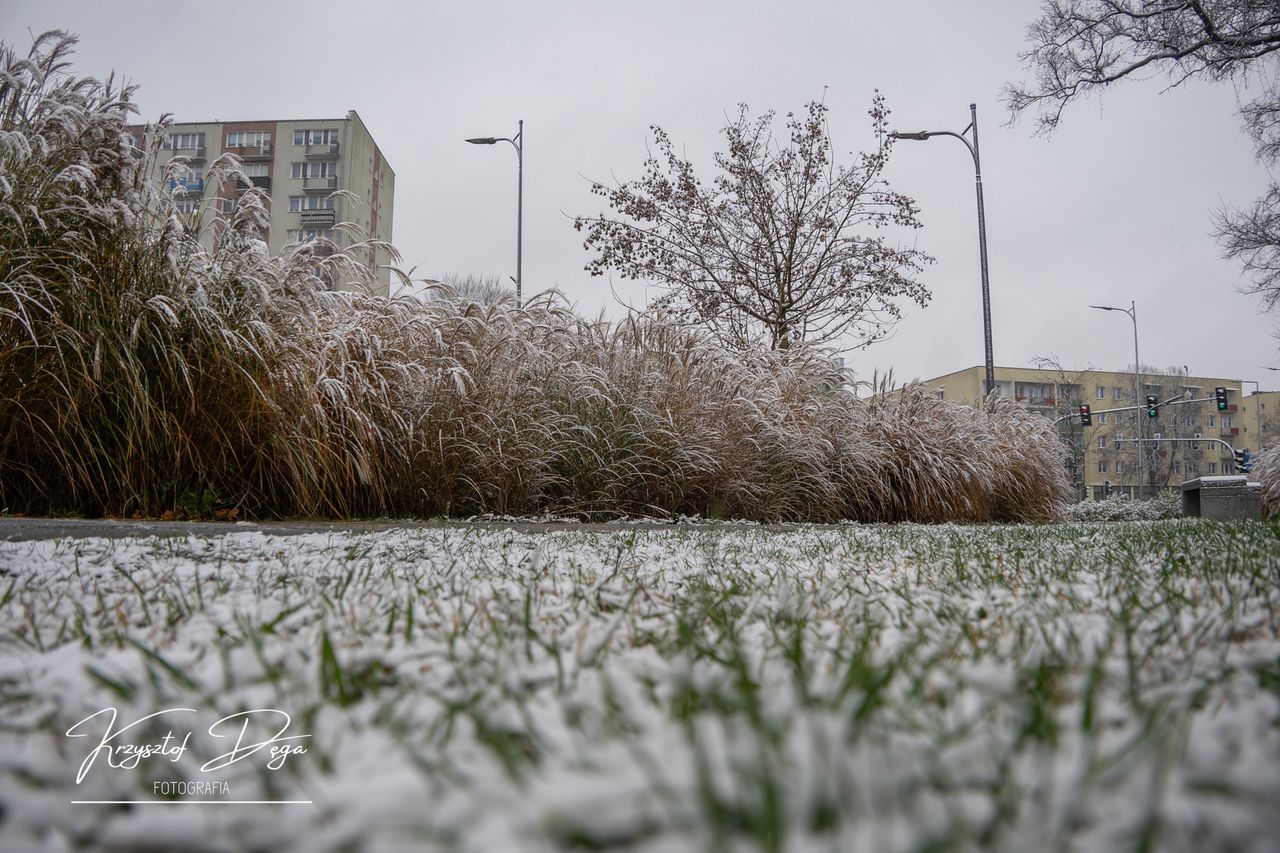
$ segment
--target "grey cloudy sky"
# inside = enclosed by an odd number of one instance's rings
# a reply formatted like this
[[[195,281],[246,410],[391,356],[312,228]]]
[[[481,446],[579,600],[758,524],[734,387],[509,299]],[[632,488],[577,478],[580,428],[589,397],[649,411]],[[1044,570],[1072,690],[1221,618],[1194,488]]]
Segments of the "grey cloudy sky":
[[[871,145],[866,113],[874,88],[884,92],[899,129],[962,130],[972,101],[978,104],[986,197],[996,365],[1019,366],[1053,353],[1066,365],[1121,369],[1133,360],[1129,319],[1088,309],[1087,304],[1137,305],[1143,363],[1189,366],[1192,374],[1259,380],[1264,390],[1280,387],[1275,322],[1252,297],[1241,295],[1238,268],[1221,258],[1211,235],[1211,211],[1222,204],[1246,205],[1263,191],[1268,177],[1238,125],[1232,88],[1192,84],[1161,94],[1163,80],[1134,81],[1070,110],[1064,128],[1050,139],[1033,137],[1028,126],[1007,127],[998,97],[1002,84],[1025,75],[1016,57],[1038,5],[1027,0],[973,3],[761,2],[322,2],[6,2],[0,10],[0,38],[24,48],[31,32],[60,27],[81,35],[76,70],[101,76],[113,69],[142,86],[137,97],[143,120],[171,111],[179,121],[336,117],[357,109],[397,174],[393,240],[417,274],[514,273],[516,162],[512,148],[466,146],[466,136],[514,136],[518,119],[526,120],[524,273],[526,293],[557,286],[586,314],[622,312],[615,297],[643,305],[643,286],[589,277],[582,269],[587,257],[570,217],[601,209],[585,178],[635,177],[644,159],[648,125],[660,123],[696,162],[708,163],[726,114],[739,102],[784,113],[824,94],[837,149],[851,152]],[[891,368],[899,381],[981,364],[983,354],[972,163],[958,140],[900,143],[889,174],[896,188],[918,199],[925,228],[907,237],[938,259],[923,278],[935,295],[927,309],[909,306],[892,339],[851,355],[850,364],[864,377]]]

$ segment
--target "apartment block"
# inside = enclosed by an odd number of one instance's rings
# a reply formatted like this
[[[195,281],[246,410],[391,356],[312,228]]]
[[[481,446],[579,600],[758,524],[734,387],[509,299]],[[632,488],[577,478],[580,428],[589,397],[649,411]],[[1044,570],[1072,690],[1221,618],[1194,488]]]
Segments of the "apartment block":
[[[1141,373],[1135,410],[1135,378],[1133,372],[1047,368],[994,368],[998,394],[1018,401],[1057,423],[1059,433],[1071,450],[1068,467],[1080,499],[1099,499],[1109,494],[1137,495],[1140,482],[1145,496],[1159,489],[1180,489],[1182,481],[1200,476],[1234,473],[1233,450],[1249,449],[1253,454],[1280,439],[1280,391],[1244,395],[1245,380],[1196,376],[1185,373]],[[977,366],[923,381],[939,398],[976,406],[983,397],[985,368]],[[1227,388],[1227,409],[1219,411],[1213,398],[1217,387]],[[1081,403],[1090,405],[1092,425],[1083,427],[1078,414]],[[1158,399],[1157,417],[1147,416],[1146,396],[1153,395]],[[1145,447],[1140,481],[1137,438],[1140,428]]]
[[[174,123],[156,165],[155,180],[162,181],[172,157],[186,157],[187,167],[167,181],[179,210],[195,227],[203,244],[212,250],[219,236],[218,220],[233,213],[242,195],[253,185],[270,193],[270,225],[263,237],[273,255],[281,252],[287,244],[314,241],[330,241],[341,249],[367,238],[388,242],[392,240],[395,174],[358,114],[350,110],[345,118],[327,119]],[[207,180],[209,165],[227,151],[240,157],[249,183],[233,180],[217,186]],[[358,258],[375,272],[376,292],[386,295],[390,288],[389,256],[384,250]],[[352,223],[359,233],[349,234],[335,227],[340,223]],[[140,148],[143,127],[130,128]],[[335,288],[350,288],[350,281],[334,281]]]

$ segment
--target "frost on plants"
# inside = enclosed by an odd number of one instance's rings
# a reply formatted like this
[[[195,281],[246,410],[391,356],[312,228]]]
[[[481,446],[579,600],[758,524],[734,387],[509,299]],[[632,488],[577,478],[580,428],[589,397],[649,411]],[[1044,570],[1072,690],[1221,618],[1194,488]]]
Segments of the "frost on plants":
[[[328,256],[303,244],[269,258],[260,239],[268,198],[251,188],[229,220],[183,215],[146,177],[166,131],[167,119],[150,128],[137,149],[125,132],[132,89],[71,76],[66,67],[73,39],[53,32],[39,38],[26,58],[0,49],[0,424],[0,507],[17,513],[147,514],[232,507],[251,517],[309,516],[556,515],[589,518],[692,515],[773,521],[1038,520],[1051,517],[1069,492],[1057,439],[1046,426],[1013,405],[995,400],[981,411],[929,399],[918,387],[861,401],[850,376],[833,368],[824,352],[800,345],[775,352],[736,352],[662,314],[634,315],[618,322],[582,319],[550,292],[518,309],[510,300],[385,298],[328,289],[335,275],[368,281],[364,243]],[[240,163],[227,154],[211,164],[210,184],[236,178]],[[216,252],[202,250],[192,229],[219,228]]]
[[[754,526],[525,534],[477,527],[284,538],[241,533],[214,539],[0,542],[0,849],[383,850],[755,849],[916,851],[924,849],[1266,851],[1280,835],[1280,537],[1273,525],[1177,521],[1043,526],[801,526],[781,533]],[[114,706],[123,723],[164,708],[190,708],[203,722],[254,708],[286,711],[308,748],[274,771],[250,759],[206,774],[199,766],[227,748],[198,735],[181,761],[154,758],[127,772],[98,763],[76,784],[88,746],[64,734],[91,713]],[[149,800],[197,780],[229,786],[194,798],[312,801],[295,805],[71,805],[70,800]],[[169,723],[125,738],[142,746],[162,738]]]
[[[1262,484],[1262,517],[1273,519],[1280,518],[1280,443],[1275,443],[1265,449],[1256,457],[1249,478]]]

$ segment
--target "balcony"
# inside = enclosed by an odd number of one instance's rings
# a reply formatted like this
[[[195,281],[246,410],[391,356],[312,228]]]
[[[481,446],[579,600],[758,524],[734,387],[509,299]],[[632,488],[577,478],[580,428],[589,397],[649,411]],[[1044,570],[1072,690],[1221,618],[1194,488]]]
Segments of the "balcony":
[[[236,185],[235,189],[237,193],[245,193],[251,186],[262,189],[270,194],[271,186],[271,178],[268,176],[249,176],[250,184],[246,184],[241,180],[237,179]]]
[[[180,191],[187,194],[199,195],[203,193],[204,183],[203,179],[170,179],[168,183],[170,191]]]
[[[266,143],[261,145],[247,145],[227,146],[226,152],[235,154],[244,161],[252,161],[269,160],[272,156],[272,148],[271,143]]]
[[[171,148],[174,157],[181,157],[194,162],[204,162],[206,158],[207,149],[203,146],[188,148]]]
[[[333,227],[336,222],[336,210],[329,208],[301,210],[300,215],[300,224],[302,228],[311,229],[325,229]]]
[[[1219,433],[1224,437],[1236,436],[1240,434],[1240,427],[1232,427],[1222,426]]]
[[[327,176],[315,176],[303,178],[303,190],[309,192],[330,192],[336,189],[337,178],[335,174]]]
[[[329,143],[306,143],[304,151],[304,156],[311,159],[329,159],[338,157],[339,153],[339,142],[331,142]]]

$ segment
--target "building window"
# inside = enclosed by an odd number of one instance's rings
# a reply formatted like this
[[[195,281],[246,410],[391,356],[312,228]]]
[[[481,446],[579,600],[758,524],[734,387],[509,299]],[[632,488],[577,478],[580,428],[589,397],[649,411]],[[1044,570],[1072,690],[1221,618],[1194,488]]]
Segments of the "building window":
[[[1215,415],[1211,414],[1207,416],[1207,426],[1211,428],[1215,426]]]
[[[1105,450],[1107,447],[1107,437],[1104,435],[1100,435],[1098,438],[1098,450]]]
[[[317,162],[296,162],[291,164],[291,178],[298,179],[312,177],[325,177],[336,176],[337,170],[337,164],[332,161],[319,161]]]
[[[1099,460],[1097,464],[1097,469],[1098,473],[1108,473],[1108,462],[1105,460]]]
[[[190,150],[201,149],[205,147],[205,134],[201,132],[199,133],[179,133],[171,135],[164,143],[162,147],[167,149],[182,150]]]
[[[226,147],[261,147],[271,144],[271,133],[267,131],[240,131],[227,133]]]
[[[329,209],[334,209],[334,198],[319,196],[291,196],[289,199],[289,210],[292,212],[298,212],[304,210]]]
[[[1208,474],[1213,475],[1217,473],[1217,462],[1208,462]]]
[[[175,208],[179,214],[189,215],[195,213],[198,208],[198,200],[189,198],[187,199],[177,199],[175,202]]]
[[[1115,472],[1117,475],[1121,475],[1124,473],[1125,465],[1124,461],[1118,460],[1115,467]]]
[[[288,232],[288,238],[290,242],[308,242],[319,239],[323,239],[332,241],[334,232],[330,229],[290,229]]]
[[[1106,399],[1106,390],[1104,386],[1098,385],[1096,388],[1096,399]]]
[[[1122,442],[1124,438],[1123,434],[1116,434],[1114,437],[1114,448],[1117,450],[1121,449]]]
[[[338,131],[334,129],[300,129],[294,131],[294,145],[317,144],[332,144],[338,142]]]
[[[241,168],[246,177],[268,177],[268,163],[244,163]]]
[[[1106,413],[1100,413],[1094,416],[1098,425],[1102,425],[1106,423]]]

